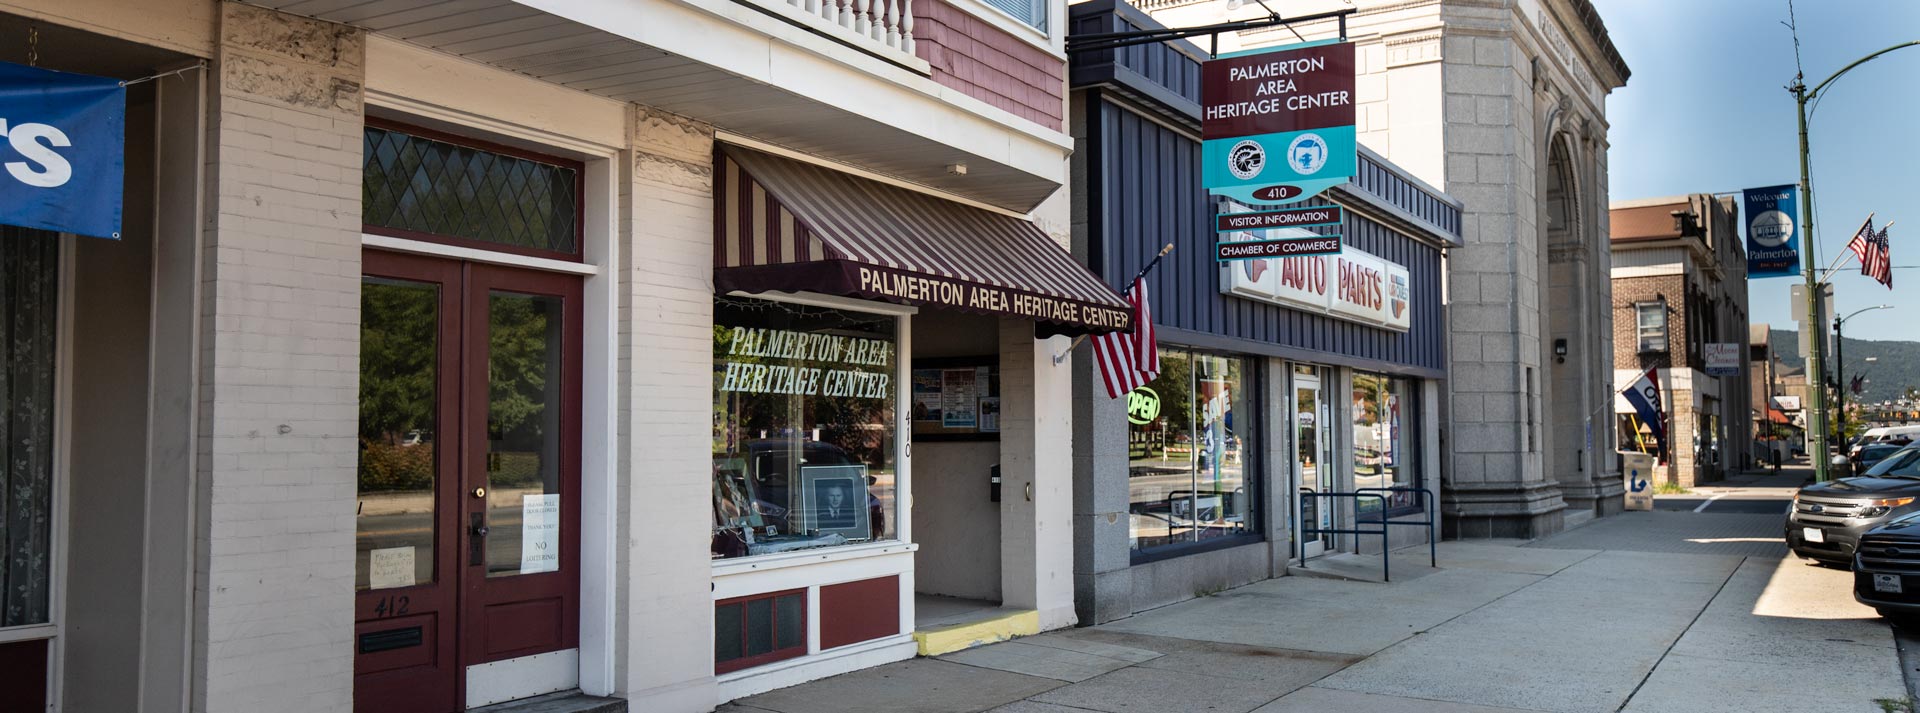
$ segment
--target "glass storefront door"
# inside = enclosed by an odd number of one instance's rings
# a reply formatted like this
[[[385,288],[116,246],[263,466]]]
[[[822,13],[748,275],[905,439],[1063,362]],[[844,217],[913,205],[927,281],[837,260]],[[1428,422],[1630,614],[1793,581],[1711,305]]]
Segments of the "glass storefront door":
[[[1331,492],[1338,489],[1332,466],[1332,443],[1328,405],[1322,396],[1320,376],[1314,368],[1296,365],[1293,370],[1293,424],[1295,451],[1293,468],[1295,492]],[[1296,516],[1303,522],[1322,528],[1334,528],[1338,508],[1334,502],[1326,499],[1297,498]],[[1318,555],[1334,547],[1334,535],[1303,535],[1302,555],[1309,557]]]
[[[465,667],[577,647],[580,342],[580,278],[434,258],[367,251],[361,298],[361,356],[356,574],[356,711],[457,711],[466,707],[462,686]]]

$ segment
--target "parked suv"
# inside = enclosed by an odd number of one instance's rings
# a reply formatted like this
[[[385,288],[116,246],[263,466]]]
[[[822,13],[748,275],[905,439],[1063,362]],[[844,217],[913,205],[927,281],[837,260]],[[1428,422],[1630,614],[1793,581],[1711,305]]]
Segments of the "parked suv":
[[[1920,615],[1920,512],[1899,518],[1868,531],[1862,535],[1855,556],[1853,568],[1855,574],[1854,595],[1856,600],[1874,608],[1885,618]]]
[[[1851,565],[1861,535],[1868,530],[1920,509],[1920,446],[1909,446],[1884,459],[1861,475],[1805,486],[1797,493],[1785,523],[1785,540],[1796,555],[1840,566]]]

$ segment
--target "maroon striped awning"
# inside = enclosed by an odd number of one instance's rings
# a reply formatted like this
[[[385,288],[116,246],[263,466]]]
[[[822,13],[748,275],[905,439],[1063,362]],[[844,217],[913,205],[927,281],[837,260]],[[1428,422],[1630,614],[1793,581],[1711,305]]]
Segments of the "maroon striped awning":
[[[1128,330],[1130,306],[1029,221],[811,164],[726,145],[717,158],[716,194],[715,285],[719,293],[813,292],[1016,317],[1035,321],[1041,334],[1080,334]]]

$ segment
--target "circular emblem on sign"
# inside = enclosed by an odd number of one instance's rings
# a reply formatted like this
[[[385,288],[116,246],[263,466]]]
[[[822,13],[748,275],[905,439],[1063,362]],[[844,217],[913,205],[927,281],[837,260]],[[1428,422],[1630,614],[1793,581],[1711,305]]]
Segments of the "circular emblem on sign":
[[[1768,210],[1758,214],[1751,220],[1749,234],[1759,245],[1769,248],[1779,247],[1791,239],[1794,228],[1792,220],[1788,215],[1779,210]]]
[[[1156,419],[1160,413],[1161,403],[1157,393],[1149,387],[1142,386],[1135,389],[1127,394],[1128,419],[1131,424],[1142,425],[1150,423]]]
[[[1329,156],[1328,148],[1324,139],[1315,133],[1304,133],[1294,138],[1288,148],[1288,160],[1299,175],[1310,175],[1316,173],[1325,165]]]
[[[1232,147],[1227,157],[1229,170],[1234,177],[1241,180],[1247,180],[1258,176],[1266,164],[1265,148],[1255,140],[1243,140]]]

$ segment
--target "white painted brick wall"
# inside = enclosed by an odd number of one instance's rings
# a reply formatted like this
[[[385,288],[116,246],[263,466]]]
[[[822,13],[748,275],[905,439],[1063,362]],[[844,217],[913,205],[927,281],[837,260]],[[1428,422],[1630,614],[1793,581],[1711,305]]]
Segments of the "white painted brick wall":
[[[342,711],[351,709],[358,347],[362,38],[357,30],[223,2],[214,101],[209,120],[208,251],[203,275],[202,418],[196,622],[194,710],[211,712]]]
[[[680,117],[634,106],[631,155],[622,183],[620,335],[620,489],[616,612],[616,694],[634,699],[634,710],[670,712],[711,710],[715,696],[712,683],[713,641],[709,509],[688,504],[711,502],[712,336],[713,135],[711,127]]]

